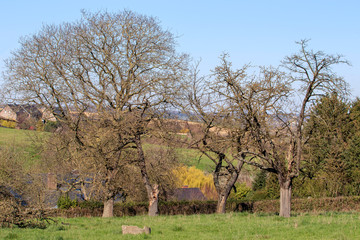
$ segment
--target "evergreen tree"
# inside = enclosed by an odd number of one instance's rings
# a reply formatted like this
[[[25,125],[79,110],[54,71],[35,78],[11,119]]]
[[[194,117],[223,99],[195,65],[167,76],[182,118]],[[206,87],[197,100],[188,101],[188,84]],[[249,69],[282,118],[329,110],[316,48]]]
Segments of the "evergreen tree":
[[[350,111],[351,126],[352,126],[351,136],[349,136],[348,145],[347,149],[343,153],[342,157],[344,161],[345,167],[345,175],[348,181],[347,190],[349,195],[360,195],[360,100],[358,97],[352,104]]]
[[[349,105],[334,92],[323,97],[314,105],[306,126],[306,133],[308,138],[307,147],[305,150],[305,163],[302,172],[313,181],[313,184],[321,186],[315,188],[324,191],[319,195],[333,196],[337,196],[346,194],[346,186],[349,182],[346,176],[346,165],[343,156],[347,148],[349,138],[352,134],[352,124],[349,113],[350,109]]]

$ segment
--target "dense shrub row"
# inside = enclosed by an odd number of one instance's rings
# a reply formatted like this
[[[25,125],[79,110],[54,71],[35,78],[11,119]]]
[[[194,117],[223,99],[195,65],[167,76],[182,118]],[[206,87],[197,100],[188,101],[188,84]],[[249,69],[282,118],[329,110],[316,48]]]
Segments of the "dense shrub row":
[[[297,213],[304,212],[319,212],[336,211],[340,212],[345,211],[360,211],[360,199],[359,195],[354,197],[319,198],[295,199],[292,200],[292,211]],[[208,214],[215,213],[217,201],[194,201],[190,202],[182,201],[180,202],[161,202],[159,208],[160,215],[175,215],[180,214],[184,215],[199,214]],[[277,213],[279,210],[279,200],[265,200],[261,201],[248,202],[240,201],[228,201],[227,206],[227,211],[231,212],[232,211],[241,212],[246,211],[256,213]],[[71,217],[92,216],[102,216],[102,205],[98,203],[83,203],[74,208],[64,209],[57,209],[49,210],[49,214],[52,216]],[[147,203],[128,203],[124,204],[116,204],[114,207],[114,216],[126,216],[143,215],[147,214]]]
[[[16,123],[17,122],[8,120],[2,119],[0,119],[0,126],[6,127],[9,128],[14,128],[16,127]]]

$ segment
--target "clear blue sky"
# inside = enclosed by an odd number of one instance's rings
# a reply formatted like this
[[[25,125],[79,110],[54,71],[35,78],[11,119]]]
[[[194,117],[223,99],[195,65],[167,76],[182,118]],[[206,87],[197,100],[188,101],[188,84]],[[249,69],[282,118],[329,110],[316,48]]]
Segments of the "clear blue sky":
[[[56,1],[46,0],[0,0],[0,71],[4,70],[3,60],[10,56],[11,51],[19,47],[18,38],[38,32],[43,24],[58,24],[79,19],[81,15],[80,10],[99,11],[97,10],[118,11],[126,9],[156,17],[161,21],[162,26],[178,36],[179,51],[188,53],[195,59],[202,59],[201,68],[203,74],[207,74],[218,62],[219,55],[223,52],[228,52],[235,67],[240,67],[247,62],[255,65],[278,65],[283,57],[297,51],[296,41],[303,39],[311,39],[309,46],[315,50],[322,50],[328,53],[336,53],[343,54],[351,63],[352,67],[344,66],[336,68],[337,73],[345,78],[350,84],[353,96],[360,96],[360,1],[354,0],[305,0],[299,1],[285,0],[281,1],[231,0],[214,1],[210,0],[183,0],[179,1],[163,0],[60,0]]]

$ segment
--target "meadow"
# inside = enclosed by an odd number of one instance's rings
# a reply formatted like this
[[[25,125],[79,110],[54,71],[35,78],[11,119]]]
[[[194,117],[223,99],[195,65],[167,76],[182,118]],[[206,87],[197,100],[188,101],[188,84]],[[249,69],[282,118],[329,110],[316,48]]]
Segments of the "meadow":
[[[13,129],[9,128],[0,127],[0,137],[1,135],[0,141],[0,145],[15,146],[21,148],[28,148],[32,143],[32,139],[37,136],[42,135],[39,132],[28,130]]]
[[[0,239],[42,239],[57,240],[84,239],[88,240],[95,239],[198,239],[360,239],[360,213],[334,213],[312,214],[305,214],[284,218],[274,215],[242,213],[230,213],[219,215],[191,215],[187,216],[183,215],[150,217],[144,216],[107,218],[71,218],[67,219],[61,218],[57,218],[58,224],[51,224],[47,229],[21,229],[17,228],[9,229],[4,228],[0,230]],[[151,227],[151,235],[122,235],[121,228],[122,225],[135,225],[140,227],[147,226]]]
[[[206,172],[210,172],[213,171],[214,167],[214,163],[207,157],[197,150],[196,149],[176,148],[176,152],[179,158],[180,162],[187,166],[195,166],[196,168]]]
[[[96,217],[86,218],[56,218],[57,223],[51,223],[47,229],[35,229],[5,228],[0,229],[0,239],[42,239],[57,240],[84,239],[88,240],[95,239],[198,239],[360,239],[360,213],[341,213],[331,212],[319,214],[298,214],[288,218],[281,218],[276,215],[243,213],[229,213],[221,215],[183,215],[150,217],[146,216],[124,217],[117,217],[106,219]],[[33,164],[39,157],[39,145],[51,134],[32,131],[0,128],[0,147],[6,146],[25,151],[27,164]],[[200,153],[193,149],[176,148],[180,161],[190,166],[194,165],[201,170],[210,171],[212,164],[211,160],[205,157],[200,158]],[[149,235],[122,235],[121,229],[122,225],[150,226],[153,232]]]
[[[7,147],[12,147],[16,150],[25,152],[26,156],[27,163],[24,164],[30,164],[30,165],[40,157],[39,155],[41,147],[41,145],[47,137],[51,136],[51,133],[45,132],[41,132],[29,130],[13,129],[0,127],[0,146]],[[209,172],[213,169],[213,162],[205,156],[201,154],[198,150],[194,149],[180,148],[175,148],[176,153],[181,163],[188,166],[194,166],[199,169],[204,171]],[[145,150],[150,150],[153,144],[144,144]]]
[[[6,128],[0,127],[0,148],[8,148],[12,149],[17,152],[23,153],[24,166],[29,167],[37,163],[40,158],[41,151],[42,145],[45,141],[51,134],[47,132],[39,132],[31,130],[25,130]]]

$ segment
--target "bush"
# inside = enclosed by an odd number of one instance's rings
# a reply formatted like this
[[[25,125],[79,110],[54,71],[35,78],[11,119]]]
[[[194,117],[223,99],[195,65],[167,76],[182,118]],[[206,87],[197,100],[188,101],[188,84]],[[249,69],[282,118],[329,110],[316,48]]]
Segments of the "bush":
[[[360,211],[360,196],[354,197],[321,198],[293,199],[291,207],[293,213],[313,212],[317,213],[322,212],[339,212]],[[217,201],[174,201],[170,202],[159,202],[159,213],[162,215],[172,215],[211,214],[216,212]],[[226,205],[226,212],[240,212],[263,213],[278,213],[279,209],[279,200],[246,201],[242,200],[229,200]],[[102,215],[103,208],[101,207],[96,208],[94,203],[93,208],[82,208],[78,207],[67,209],[57,209],[51,210],[46,214],[56,217],[73,217],[94,216],[98,217]],[[125,216],[146,215],[148,210],[148,203],[118,203],[114,205],[114,216]]]
[[[0,227],[9,227],[17,222],[20,217],[20,206],[17,202],[15,198],[8,192],[3,191],[3,189],[0,189]]]
[[[39,210],[34,210],[26,211],[21,205],[19,201],[13,196],[3,188],[0,188],[0,227],[8,227],[12,228],[12,227],[16,226],[20,228],[34,228],[45,229],[49,225],[51,221],[55,222],[54,220],[48,217],[43,211]]]
[[[246,185],[245,183],[240,183],[242,184],[237,183],[236,185],[235,183],[236,191],[237,192],[233,191],[231,192],[229,198],[229,200],[241,200],[245,199],[247,195],[251,192],[251,188]]]
[[[76,200],[71,200],[69,196],[66,193],[65,195],[61,195],[58,200],[57,203],[58,208],[61,209],[66,209],[73,208],[77,206],[78,206],[78,201]]]
[[[253,187],[253,191],[259,190],[265,188],[266,184],[267,176],[267,172],[263,170],[260,170],[256,175],[255,179],[254,180]]]
[[[268,179],[267,177],[266,185],[264,189],[267,193],[267,198],[270,199],[278,199],[280,196],[280,191],[278,179],[276,175],[274,174],[269,174]]]
[[[217,197],[217,193],[214,184],[213,180],[213,176],[210,174],[206,174],[201,170],[200,170],[195,167],[189,167],[183,166],[174,170],[175,176],[176,176],[178,181],[177,184],[178,187],[188,186],[190,188],[199,188],[206,197],[208,199],[216,199]]]
[[[27,118],[29,119],[25,119],[19,120],[16,127],[20,129],[29,130],[35,130],[36,128],[37,122],[38,121],[32,118]]]
[[[36,130],[39,131],[44,131],[44,124],[42,120],[38,120],[40,121],[37,121],[36,126]]]
[[[104,204],[101,202],[97,201],[93,201],[89,200],[91,201],[81,201],[77,203],[77,206],[81,208],[94,209],[99,208],[103,208]]]
[[[247,195],[246,199],[254,201],[264,200],[269,199],[269,197],[268,192],[264,189],[260,189],[262,190],[252,191]]]
[[[53,132],[59,127],[59,123],[55,121],[47,121],[44,126],[43,129],[43,131],[48,132]]]
[[[14,128],[16,127],[16,123],[15,121],[5,120],[1,119],[3,120],[0,120],[0,125],[4,127],[10,128]]]

